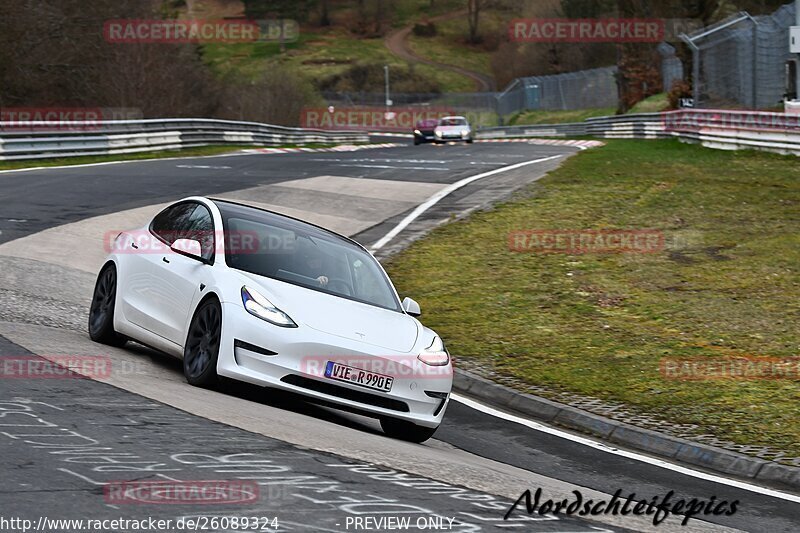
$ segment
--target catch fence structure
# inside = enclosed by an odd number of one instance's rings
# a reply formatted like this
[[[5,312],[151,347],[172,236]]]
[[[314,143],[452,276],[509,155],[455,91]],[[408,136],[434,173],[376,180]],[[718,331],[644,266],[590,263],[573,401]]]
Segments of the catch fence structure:
[[[741,12],[695,32],[681,36],[683,40],[692,50],[693,99],[695,108],[726,107],[743,107],[753,109],[768,109],[780,106],[785,94],[786,81],[785,66],[791,55],[789,51],[789,29],[795,22],[794,5],[785,5],[770,15],[752,17],[748,12]]]
[[[618,93],[616,78],[616,67],[605,67],[562,74],[517,78],[502,92],[497,97],[499,114],[505,115],[524,110],[564,110],[617,107]]]

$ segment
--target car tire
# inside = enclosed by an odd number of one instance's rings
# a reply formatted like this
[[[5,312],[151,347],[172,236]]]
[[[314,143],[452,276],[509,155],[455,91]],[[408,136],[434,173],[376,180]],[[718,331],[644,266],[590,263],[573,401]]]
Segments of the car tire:
[[[438,428],[431,428],[417,425],[411,422],[387,417],[380,420],[381,426],[385,434],[389,437],[415,443],[421,443],[431,438]]]
[[[222,310],[218,301],[212,298],[205,301],[198,307],[191,322],[184,347],[184,355],[183,360],[184,374],[189,384],[201,387],[211,387],[218,383],[217,367],[220,345],[222,326]]]
[[[98,275],[94,290],[89,313],[88,326],[88,334],[93,341],[117,347],[121,347],[127,342],[127,338],[117,333],[114,329],[114,309],[116,301],[117,274],[115,264],[107,264]]]
[[[472,139],[467,139],[467,141],[465,141],[469,144],[471,144],[475,141]]]
[[[418,145],[421,144],[420,138],[419,140],[416,136],[414,139],[414,145]]]

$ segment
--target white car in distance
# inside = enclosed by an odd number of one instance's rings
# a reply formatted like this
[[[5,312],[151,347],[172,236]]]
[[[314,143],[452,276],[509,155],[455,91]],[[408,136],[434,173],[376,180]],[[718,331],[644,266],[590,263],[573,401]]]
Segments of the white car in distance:
[[[463,141],[468,143],[472,143],[474,139],[473,135],[473,131],[466,118],[462,116],[448,116],[440,119],[438,124],[434,130],[434,143],[442,143],[450,141]]]

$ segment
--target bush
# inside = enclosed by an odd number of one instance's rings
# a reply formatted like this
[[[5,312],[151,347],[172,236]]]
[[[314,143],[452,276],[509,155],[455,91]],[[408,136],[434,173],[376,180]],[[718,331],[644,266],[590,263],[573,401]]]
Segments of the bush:
[[[318,88],[323,91],[382,93],[384,89],[384,73],[383,64],[359,63],[352,66],[343,72],[329,77],[318,82]],[[441,88],[435,81],[421,75],[411,68],[393,66],[390,71],[392,91],[400,93],[441,93]]]
[[[251,121],[290,126],[299,126],[302,109],[316,104],[317,95],[309,82],[285,68],[272,68],[269,73],[259,79],[252,81],[231,75],[222,80],[219,95],[219,106],[213,115],[215,118]]]
[[[413,30],[413,35],[421,37],[433,37],[437,35],[437,29],[434,23],[430,22],[422,24],[418,23],[414,25]]]
[[[675,80],[668,94],[669,109],[678,109],[679,107],[680,99],[685,98],[689,98],[693,97],[691,84],[684,80]]]

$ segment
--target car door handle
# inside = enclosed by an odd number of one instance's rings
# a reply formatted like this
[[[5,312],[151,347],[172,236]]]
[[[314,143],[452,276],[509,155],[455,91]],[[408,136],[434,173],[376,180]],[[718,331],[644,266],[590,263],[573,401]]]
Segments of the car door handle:
[[[166,258],[168,257],[162,257],[162,261],[169,264],[171,262]]]

